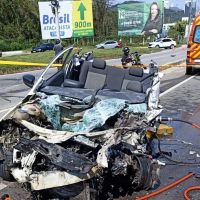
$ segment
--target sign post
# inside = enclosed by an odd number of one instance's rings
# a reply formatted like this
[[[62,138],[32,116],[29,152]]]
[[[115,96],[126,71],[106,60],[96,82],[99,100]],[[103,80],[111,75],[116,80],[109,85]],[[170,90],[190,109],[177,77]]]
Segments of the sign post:
[[[51,3],[52,8],[52,12],[55,16],[56,25],[57,29],[56,27],[57,36],[59,40],[61,39],[60,34],[59,19],[59,11],[58,11],[60,6],[59,5],[59,0],[52,0]]]

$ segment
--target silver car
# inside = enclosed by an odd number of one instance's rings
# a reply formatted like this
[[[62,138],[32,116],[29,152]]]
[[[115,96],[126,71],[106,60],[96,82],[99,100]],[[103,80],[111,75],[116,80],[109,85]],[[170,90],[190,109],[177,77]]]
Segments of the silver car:
[[[97,49],[105,49],[103,48],[107,49],[118,48],[119,46],[117,41],[112,40],[108,40],[108,41],[103,42],[97,45],[96,46]]]

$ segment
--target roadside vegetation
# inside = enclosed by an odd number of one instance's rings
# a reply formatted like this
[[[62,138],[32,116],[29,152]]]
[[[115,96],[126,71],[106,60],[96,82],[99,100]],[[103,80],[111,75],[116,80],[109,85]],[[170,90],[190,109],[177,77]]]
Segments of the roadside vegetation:
[[[40,21],[39,19],[38,0],[26,0],[26,4],[24,0],[1,0],[0,3],[0,51],[25,50],[29,52],[32,47],[42,42],[55,42],[53,41],[42,41],[41,38]],[[94,37],[90,38],[82,37],[84,38],[79,38],[63,39],[62,42],[65,47],[74,44],[80,47],[84,46],[83,51],[94,51],[95,57],[106,59],[119,58],[123,55],[121,49],[103,50],[98,50],[94,48],[96,44],[110,39],[117,40],[122,39],[123,46],[129,46],[132,52],[138,51],[141,54],[159,51],[161,49],[147,49],[148,43],[153,41],[157,38],[155,36],[147,37],[142,36],[124,37],[118,37],[118,15],[117,6],[113,6],[114,0],[95,0],[93,4],[94,32]],[[4,60],[21,61],[41,63],[48,63],[54,55],[53,51],[49,52],[39,53],[20,56],[15,56],[4,58],[0,58],[0,60]],[[171,28],[169,32],[169,36],[177,39],[177,43],[181,45],[184,41],[183,38],[184,34],[183,33],[186,23],[178,22],[176,26]],[[21,71],[33,69],[33,67],[22,66],[0,65],[0,74],[20,72]]]
[[[38,0],[8,0],[1,0],[0,3],[0,50],[3,51],[18,50],[22,50],[30,48],[41,42],[41,35],[39,15],[38,4]],[[105,40],[110,39],[119,40],[120,38],[118,35],[118,15],[117,6],[113,6],[114,0],[95,0],[93,2],[94,34],[94,38],[79,38],[65,39],[64,42],[69,45],[75,43],[79,44],[80,42],[84,43],[88,46],[90,45],[94,45]],[[137,36],[131,37],[121,37],[123,43],[128,46],[130,45],[139,46],[146,46],[148,42],[155,40],[155,36],[149,37]],[[170,37],[178,38],[179,35],[183,35],[184,26],[180,25],[182,23],[178,21],[178,24],[175,29],[170,32]],[[182,37],[179,37],[179,40],[176,42],[182,42]],[[165,18],[169,24],[171,19]]]
[[[48,52],[32,53],[25,55],[4,57],[0,58],[0,61],[17,61],[35,63],[49,63],[49,62],[54,56],[54,51],[46,51]],[[82,52],[84,52],[93,51],[95,59],[96,58],[108,59],[121,58],[123,53],[122,50],[123,49],[97,49],[93,47],[84,47],[82,48]],[[0,65],[0,74],[5,74],[31,70],[45,68],[43,67],[23,66],[15,65]],[[137,47],[130,47],[132,53],[133,52],[137,51],[141,54],[143,54],[150,53],[160,51],[160,49],[153,49]]]

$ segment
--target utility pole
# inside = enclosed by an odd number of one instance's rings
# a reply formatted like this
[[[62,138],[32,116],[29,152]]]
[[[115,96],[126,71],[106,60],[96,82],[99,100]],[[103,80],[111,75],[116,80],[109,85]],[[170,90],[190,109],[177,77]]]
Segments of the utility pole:
[[[55,16],[56,28],[57,35],[57,39],[61,40],[60,34],[59,19],[59,11],[58,11],[60,7],[59,2],[59,0],[52,0],[51,3],[52,12]]]
[[[164,19],[164,15],[165,5],[165,1],[164,0],[162,1],[163,5],[162,4],[163,10],[162,16],[163,20],[162,18],[163,21],[162,30],[162,36],[163,38],[163,33]]]

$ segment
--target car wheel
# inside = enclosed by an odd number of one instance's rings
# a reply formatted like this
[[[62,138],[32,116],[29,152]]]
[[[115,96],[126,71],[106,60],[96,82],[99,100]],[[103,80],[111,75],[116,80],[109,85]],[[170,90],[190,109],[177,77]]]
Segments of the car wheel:
[[[157,48],[160,48],[160,46],[158,45],[154,46]]]
[[[101,46],[100,49],[104,49],[104,46]]]
[[[66,186],[65,186],[54,188],[49,189],[42,191],[42,196],[50,198],[67,199],[71,197],[74,197],[80,194],[84,189],[83,184],[81,183],[76,183],[78,184],[74,184]]]
[[[186,75],[192,75],[192,67],[186,67]]]
[[[117,46],[114,48],[119,48],[119,46]]]
[[[175,46],[172,44],[170,47],[170,49],[173,49]]]

